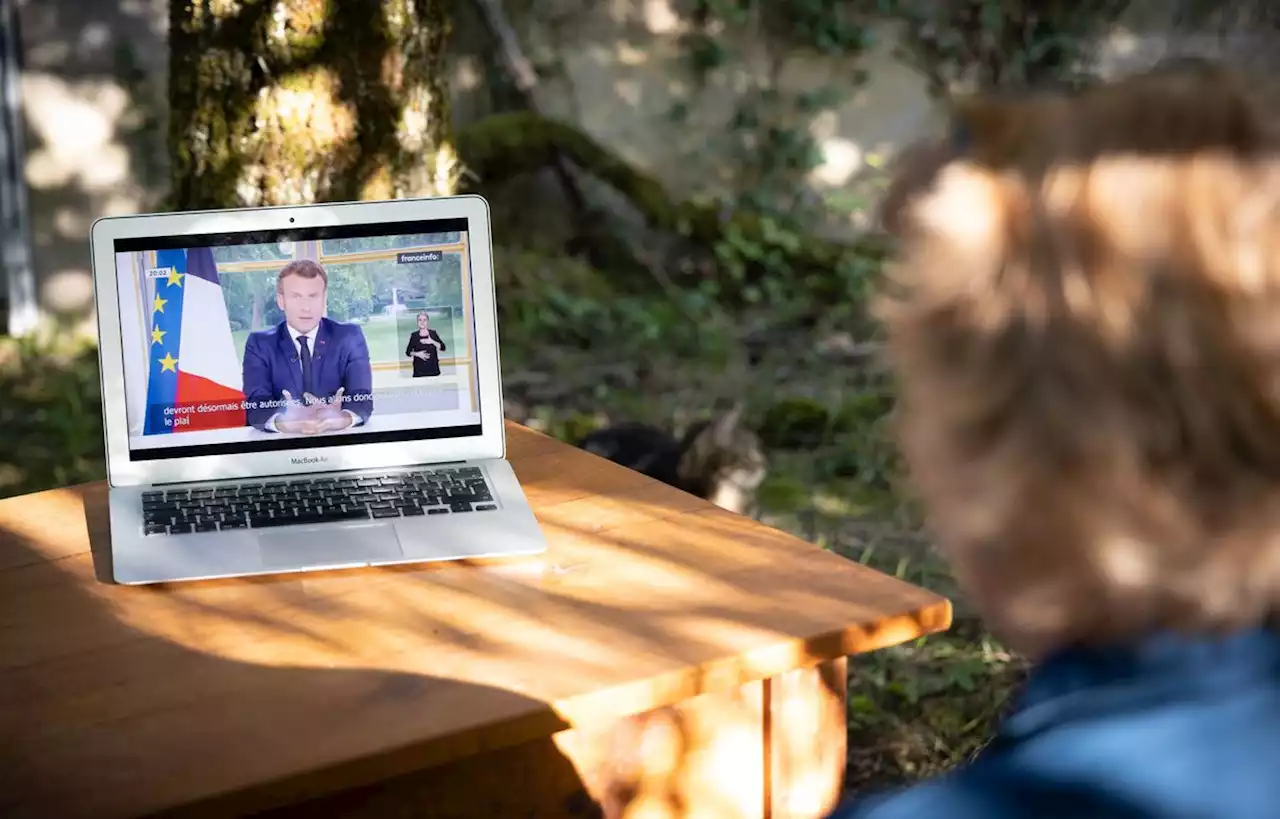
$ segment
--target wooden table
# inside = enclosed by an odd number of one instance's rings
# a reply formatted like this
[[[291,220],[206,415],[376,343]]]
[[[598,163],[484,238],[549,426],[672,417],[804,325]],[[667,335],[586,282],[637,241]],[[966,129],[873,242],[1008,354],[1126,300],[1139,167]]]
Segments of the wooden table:
[[[817,817],[831,807],[844,770],[846,657],[947,628],[948,601],[511,423],[508,454],[553,545],[545,558],[408,569],[372,569],[146,587],[112,585],[102,483],[0,501],[0,817],[111,819],[144,815],[224,816],[266,811],[268,816],[466,817]]]

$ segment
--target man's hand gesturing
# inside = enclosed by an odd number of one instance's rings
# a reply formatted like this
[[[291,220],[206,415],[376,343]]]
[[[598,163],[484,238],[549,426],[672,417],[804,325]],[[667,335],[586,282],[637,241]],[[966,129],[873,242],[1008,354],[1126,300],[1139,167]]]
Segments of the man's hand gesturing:
[[[310,434],[320,431],[320,427],[315,418],[315,412],[313,407],[307,405],[305,401],[296,401],[288,391],[283,390],[283,398],[288,403],[284,413],[276,418],[275,427],[278,432],[287,433]]]
[[[327,401],[312,398],[313,402],[313,419],[318,428],[314,431],[339,431],[347,428],[353,424],[352,416],[343,409],[344,388],[339,388],[333,397]]]

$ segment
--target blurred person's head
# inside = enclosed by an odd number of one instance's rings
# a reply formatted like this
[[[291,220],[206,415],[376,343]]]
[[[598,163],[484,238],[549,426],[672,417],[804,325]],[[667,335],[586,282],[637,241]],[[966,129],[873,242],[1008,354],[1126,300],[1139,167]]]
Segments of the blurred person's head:
[[[418,327],[420,331],[424,331],[428,329],[429,325],[429,318],[426,312],[419,312],[416,318]]]
[[[287,263],[278,276],[276,297],[277,304],[284,314],[288,325],[298,332],[304,334],[309,332],[317,326],[325,313],[326,303],[327,275],[321,264],[309,259],[301,259]]]
[[[883,220],[901,245],[877,309],[886,326],[890,354],[900,381],[899,429],[902,449],[941,549],[993,630],[1019,649],[1037,654],[1071,642],[1107,642],[1162,628],[1214,630],[1254,624],[1274,612],[1280,599],[1280,168],[1265,111],[1242,80],[1204,61],[1190,61],[1072,94],[970,99],[956,103],[951,138],[908,153],[884,203]]]

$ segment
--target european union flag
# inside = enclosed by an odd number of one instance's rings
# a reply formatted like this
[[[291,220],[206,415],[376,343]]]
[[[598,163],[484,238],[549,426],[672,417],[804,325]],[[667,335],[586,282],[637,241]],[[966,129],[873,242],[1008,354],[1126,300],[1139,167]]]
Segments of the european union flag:
[[[157,254],[157,269],[168,272],[155,278],[155,294],[150,307],[150,361],[147,391],[147,411],[144,428],[145,435],[173,432],[174,416],[164,412],[175,405],[178,381],[184,284],[187,263],[185,250],[161,250]]]

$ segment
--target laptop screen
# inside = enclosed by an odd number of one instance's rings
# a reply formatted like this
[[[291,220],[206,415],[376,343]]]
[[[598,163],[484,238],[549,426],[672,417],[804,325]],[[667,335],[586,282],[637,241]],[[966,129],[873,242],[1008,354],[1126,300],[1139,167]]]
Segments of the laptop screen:
[[[450,219],[248,233],[123,239],[115,242],[131,459],[146,460],[481,435],[467,219]]]

